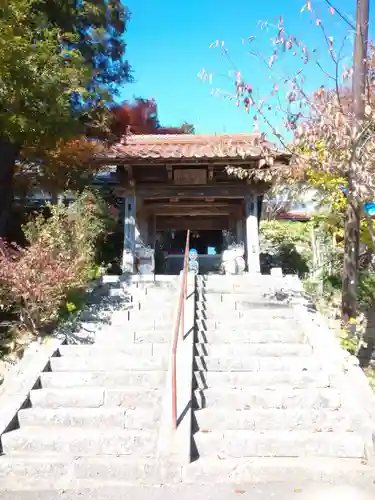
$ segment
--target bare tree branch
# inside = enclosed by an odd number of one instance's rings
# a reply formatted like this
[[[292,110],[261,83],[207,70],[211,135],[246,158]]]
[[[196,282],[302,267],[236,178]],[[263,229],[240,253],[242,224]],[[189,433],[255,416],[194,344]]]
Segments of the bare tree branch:
[[[349,27],[355,31],[356,29],[355,25],[348,19],[346,15],[339,10],[330,0],[324,0],[326,4],[332,8],[334,9],[334,10],[338,15]]]

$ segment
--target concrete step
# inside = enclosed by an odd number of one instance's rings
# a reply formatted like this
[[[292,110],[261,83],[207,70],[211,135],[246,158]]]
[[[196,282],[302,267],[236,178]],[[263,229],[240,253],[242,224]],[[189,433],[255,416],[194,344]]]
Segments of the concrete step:
[[[330,376],[322,371],[308,372],[310,371],[268,371],[257,372],[251,371],[219,372],[209,371],[211,372],[198,371],[194,372],[194,376],[196,387],[202,389],[211,388],[237,388],[253,386],[260,386],[273,388],[286,383],[291,388],[316,387],[326,388],[330,386]]]
[[[163,312],[154,312],[139,310],[134,310],[129,312],[129,322],[141,322],[141,324],[146,324],[151,323],[151,320],[153,320],[155,324],[171,323],[174,321],[175,311],[175,307],[169,309],[169,311]],[[118,324],[114,317],[112,324]]]
[[[120,343],[160,343],[171,342],[173,328],[165,329],[160,328],[156,329],[142,329],[136,326],[129,328],[127,324],[126,326],[115,327],[113,326],[106,327],[96,333],[95,338],[96,343],[107,342],[111,342],[117,345]]]
[[[257,286],[270,285],[284,285],[291,284],[291,280],[290,277],[282,276],[276,276],[256,274],[246,274],[242,275],[210,275],[206,276],[204,280],[199,283],[202,286],[212,285],[231,286],[236,286],[240,285],[253,287]]]
[[[226,330],[235,328],[242,329],[247,329],[260,328],[264,330],[274,330],[278,329],[282,331],[292,329],[296,330],[302,328],[302,325],[299,325],[297,321],[292,319],[292,320],[275,318],[264,319],[253,316],[246,318],[234,318],[229,314],[221,319],[210,318],[205,320],[203,318],[203,329],[209,331],[215,329],[221,330],[226,328]]]
[[[242,317],[250,315],[259,315],[259,317],[279,317],[289,319],[294,317],[295,313],[291,308],[285,307],[262,307],[261,304],[246,307],[240,302],[227,303],[225,302],[219,302],[216,304],[198,304],[197,309],[198,314],[202,317],[211,317],[219,314],[223,315],[226,313],[234,317]]]
[[[304,358],[293,356],[278,357],[274,356],[253,356],[231,357],[224,358],[220,357],[213,357],[195,356],[195,370],[202,371],[206,370],[211,371],[227,372],[234,371],[289,371],[300,371],[304,370],[309,371],[319,371],[322,367],[322,363],[317,359],[308,356]],[[336,368],[333,366],[328,367],[333,371]]]
[[[211,286],[202,291],[198,291],[198,297],[202,299],[215,301],[216,300],[220,300],[232,302],[234,299],[227,299],[224,297],[233,295],[237,297],[241,295],[247,299],[249,299],[257,301],[266,297],[271,297],[274,301],[278,300],[280,302],[286,300],[292,294],[296,296],[301,296],[300,292],[294,293],[286,290],[282,291],[282,287],[274,288],[270,286],[254,287],[219,287]]]
[[[81,484],[86,484],[93,480],[100,480],[101,485],[111,482],[136,485],[139,490],[139,483],[148,484],[172,484],[181,481],[181,467],[164,459],[162,460],[133,456],[105,456],[77,457],[73,455],[52,456],[15,455],[11,456],[3,456],[0,461],[0,491],[8,490],[15,490],[20,492],[24,490],[32,497],[32,490],[39,489],[62,489],[65,494],[62,498],[69,494],[68,489],[72,489],[71,494]],[[85,499],[96,498],[88,493],[78,498]],[[13,491],[13,500],[20,498]],[[118,499],[135,497],[124,497],[120,494]],[[4,493],[0,493],[0,498],[4,499]]]
[[[118,298],[119,297],[125,299],[129,298],[130,300],[132,294],[131,290],[122,288],[122,287],[118,285],[116,286],[111,286],[105,290],[105,289],[101,290],[101,294],[102,296],[114,298],[114,297]]]
[[[279,408],[284,409],[293,408],[316,409],[320,408],[337,409],[341,407],[341,397],[335,389],[328,388],[320,389],[309,388],[297,389],[290,388],[288,384],[284,386],[281,385],[273,389],[266,389],[258,387],[249,387],[238,389],[211,388],[204,390],[195,390],[194,392],[197,408],[215,407],[219,406],[233,409],[233,411],[257,408]]]
[[[214,407],[194,412],[200,431],[204,432],[209,431],[215,431],[236,430],[273,431],[280,430],[286,431],[303,430],[315,432],[352,431],[354,430],[353,424],[349,416],[343,410],[319,409],[303,409],[298,407],[290,409],[275,409],[271,408],[265,409],[238,410]]]
[[[198,293],[202,296],[219,296],[227,294],[234,294],[232,293],[250,295],[255,297],[259,297],[272,288],[266,285],[253,286],[245,285],[239,285],[213,284],[209,284],[205,286],[198,289]]]
[[[360,435],[350,432],[334,432],[286,431],[281,430],[262,432],[242,430],[227,431],[221,432],[198,432],[194,438],[200,456],[215,456],[220,455],[239,458],[250,457],[304,457],[349,458],[363,458],[365,453],[364,441]]]
[[[208,320],[215,319],[221,322],[224,318],[229,317],[234,321],[249,321],[253,322],[255,318],[259,321],[283,320],[291,321],[295,321],[295,311],[285,308],[285,310],[277,309],[276,310],[270,309],[266,309],[238,310],[226,304],[222,304],[216,307],[212,307],[205,309],[198,307],[197,314],[199,318]]]
[[[202,282],[208,283],[215,282],[229,282],[233,283],[242,282],[248,282],[252,283],[261,282],[269,282],[284,281],[292,279],[289,275],[288,277],[284,276],[281,277],[277,276],[268,274],[252,273],[245,273],[241,275],[232,275],[210,274],[202,277]]]
[[[19,423],[21,428],[30,427],[67,427],[94,428],[108,429],[112,428],[123,429],[156,429],[159,421],[161,412],[156,408],[150,411],[150,407],[142,407],[128,408],[118,407],[106,408],[102,407],[94,408],[32,408],[20,410],[18,414]]]
[[[242,311],[250,311],[260,313],[264,313],[269,312],[276,315],[280,313],[284,316],[291,316],[295,314],[292,307],[287,305],[284,303],[276,301],[273,301],[268,298],[263,298],[260,302],[249,300],[237,300],[234,305],[235,305],[235,310]],[[226,303],[225,301],[222,303]]]
[[[343,478],[339,484],[323,484],[311,480],[301,484],[297,482],[301,487],[295,488],[296,481],[287,480],[281,483],[268,482],[261,485],[255,484],[251,479],[246,483],[242,482],[240,488],[234,482],[221,484],[216,483],[194,484],[183,484],[166,486],[164,482],[160,488],[149,484],[137,486],[115,482],[104,485],[100,480],[82,481],[73,489],[50,490],[46,488],[34,491],[17,491],[16,499],[13,492],[4,492],[1,500],[80,500],[88,498],[92,500],[116,500],[120,499],[143,500],[192,500],[227,500],[240,494],[242,500],[268,500],[276,498],[290,500],[297,496],[302,500],[318,498],[322,500],[341,498],[345,500],[373,500],[373,485],[366,479],[350,487]]]
[[[242,356],[301,356],[299,357],[311,356],[313,352],[311,345],[307,344],[291,343],[233,343],[220,343],[215,342],[211,343],[195,343],[195,353],[199,356],[227,357]]]
[[[157,294],[159,294],[162,296],[176,296],[178,293],[179,288],[177,287],[154,287],[145,285],[141,285],[136,288],[135,289],[132,293],[133,295],[146,296],[153,296]],[[126,292],[126,287],[124,289]]]
[[[164,275],[157,275],[154,279],[148,276],[142,275],[133,276],[132,281],[133,279],[133,284],[137,284],[138,288],[139,287],[145,286],[152,289],[168,289],[172,288],[172,289],[177,287],[181,281],[179,276],[173,275],[168,275],[162,274]]]
[[[267,291],[261,294],[257,293],[246,293],[238,294],[240,293],[220,294],[204,294],[201,296],[202,304],[208,307],[215,307],[221,304],[227,305],[232,307],[236,306],[237,310],[243,307],[246,311],[248,308],[277,309],[291,308],[284,301],[269,297]]]
[[[246,291],[251,291],[266,288],[279,288],[283,287],[285,288],[290,286],[286,280],[282,279],[276,280],[264,279],[263,277],[260,279],[248,279],[241,277],[242,279],[233,280],[227,279],[215,280],[215,279],[207,281],[203,283],[199,284],[199,287],[207,292],[211,292],[224,291],[224,293],[227,291],[231,291],[239,289]]]
[[[174,320],[171,318],[164,318],[166,319],[159,318],[155,319],[146,315],[144,317],[138,318],[132,317],[128,322],[124,323],[118,323],[114,322],[110,325],[116,327],[122,326],[128,330],[138,331],[145,330],[161,330],[172,329],[174,325]]]
[[[116,284],[116,283],[120,284],[121,282],[121,278],[119,275],[103,274],[101,277],[101,284]]]
[[[171,289],[157,289],[146,287],[142,287],[132,292],[131,296],[133,301],[140,301],[141,303],[148,302],[150,303],[153,300],[159,300],[160,303],[166,304],[171,301],[177,300],[178,293],[176,288],[175,290]]]
[[[80,314],[79,319],[81,324],[96,325],[104,326],[105,322],[101,320],[101,319],[96,311],[92,311],[88,310],[86,311],[82,311]],[[129,313],[128,310],[123,310],[125,311],[121,311],[121,313],[124,317],[128,317]],[[112,315],[112,313],[109,314]]]
[[[51,358],[50,362],[52,371],[56,372],[79,371],[104,371],[123,370],[146,371],[152,371],[167,370],[167,360],[155,356],[148,358],[125,357],[120,355],[115,355],[113,356],[81,357],[64,356]]]
[[[155,321],[166,320],[170,321],[173,319],[174,311],[175,307],[170,307],[166,310],[164,307],[160,310],[156,309],[152,310],[151,308],[149,309],[130,308],[124,311],[116,311],[111,314],[111,325],[120,325],[125,323],[129,321],[142,320],[146,319]]]
[[[59,389],[81,387],[102,387],[106,388],[121,387],[126,387],[133,386],[142,389],[164,388],[166,373],[165,371],[145,371],[147,372],[135,371],[118,370],[116,371],[94,371],[72,372],[43,372],[40,377],[41,387],[44,389]]]
[[[119,355],[126,357],[149,358],[153,356],[157,357],[164,356],[169,356],[169,346],[165,343],[122,343],[118,345],[110,342],[103,344],[97,343],[90,345],[65,345],[60,347],[59,350],[61,356],[82,357],[104,355],[111,356],[112,354]]]
[[[255,487],[254,489],[243,486],[237,491],[244,491],[241,497],[257,500],[257,491],[263,492],[264,485],[276,484],[273,494],[261,496],[261,500],[289,500],[300,497],[304,500],[336,500],[340,498],[344,500],[369,500],[373,497],[350,495],[342,495],[344,491],[340,488],[341,494],[323,495],[313,488],[316,495],[305,496],[304,483],[311,482],[315,488],[320,484],[324,483],[352,485],[366,484],[371,492],[373,488],[374,474],[371,467],[363,463],[361,459],[329,458],[290,458],[282,457],[249,459],[243,458],[217,457],[203,457],[183,468],[182,479],[186,488],[186,483],[201,484],[213,484],[216,488],[220,488],[220,483],[225,483],[233,485],[244,485],[251,482]],[[294,484],[294,488],[291,488],[290,495],[282,496],[281,492],[284,484]],[[248,498],[246,492],[250,492]],[[213,496],[212,500],[218,497]]]
[[[172,309],[174,311],[176,307],[173,301],[168,300],[167,302],[162,301],[156,296],[149,300],[150,299],[133,302],[133,308],[130,308],[130,311],[144,314],[154,314],[156,313],[160,315],[166,314],[170,314]]]
[[[81,456],[104,455],[135,455],[147,457],[155,454],[157,443],[157,431],[147,430],[109,429],[110,430],[84,429],[69,427],[61,427],[57,433],[54,428],[37,427],[29,428],[25,427],[3,434],[2,438],[3,450],[5,454],[31,454],[31,453],[48,455],[63,454],[71,454],[77,457]]]
[[[59,408],[63,407],[84,408],[117,407],[131,408],[136,407],[150,408],[159,405],[161,402],[163,391],[158,389],[150,390],[144,389],[142,390],[136,387],[132,388],[115,388],[107,389],[103,387],[77,387],[68,389],[38,389],[30,392],[30,401],[32,407],[45,408]]]
[[[208,331],[199,330],[197,333],[197,340],[200,342],[215,342],[231,344],[232,343],[287,343],[303,343],[307,341],[307,339],[304,333],[296,328],[283,330],[284,329],[272,329],[266,330],[261,327],[246,327],[237,328],[233,325],[227,329],[212,329]]]
[[[101,284],[120,284],[127,288],[135,288],[147,286],[153,288],[168,287],[175,286],[179,281],[179,277],[170,275],[156,275],[152,274],[146,275],[133,275],[128,278],[123,275],[116,275],[106,274],[101,277]]]
[[[131,312],[136,312],[141,314],[143,312],[151,312],[158,315],[169,314],[177,307],[177,301],[178,297],[174,295],[169,296],[161,295],[161,296],[156,293],[154,296],[148,295],[142,300],[138,301],[139,302],[134,305],[139,306],[131,308]],[[153,304],[157,304],[157,308],[153,308]]]
[[[210,283],[205,286],[201,289],[204,294],[208,294],[212,295],[217,294],[232,294],[230,293],[243,294],[257,296],[261,296],[271,290],[279,290],[283,288],[287,288],[288,286],[282,283],[278,284],[266,283],[240,283],[236,284]]]

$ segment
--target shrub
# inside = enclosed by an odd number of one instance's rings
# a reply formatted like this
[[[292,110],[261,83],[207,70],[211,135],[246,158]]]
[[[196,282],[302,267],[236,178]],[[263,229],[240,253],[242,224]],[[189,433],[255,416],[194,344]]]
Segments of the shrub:
[[[0,239],[0,273],[5,271],[6,262],[18,261],[19,257],[19,250],[15,245],[11,245]],[[0,275],[0,313],[4,314],[10,309],[12,308],[13,303],[10,296],[9,283],[1,279],[1,273]]]
[[[6,290],[7,301],[18,306],[20,323],[34,334],[40,333],[42,329],[56,320],[61,312],[62,307],[70,313],[78,308],[73,299],[74,293],[82,294],[82,289],[89,280],[98,277],[100,267],[95,264],[96,250],[96,243],[106,232],[112,221],[107,205],[96,193],[86,190],[68,207],[61,203],[54,206],[49,206],[50,217],[38,215],[23,227],[29,243],[25,249],[10,246],[2,243],[3,250],[0,254],[0,287]]]
[[[295,273],[302,277],[308,273],[312,258],[311,245],[311,227],[308,223],[281,221],[262,221],[260,228],[260,247],[263,254],[270,255],[275,265],[280,265],[285,273]]]
[[[57,311],[65,295],[70,288],[81,286],[85,282],[80,274],[82,266],[81,259],[71,259],[69,255],[62,253],[56,253],[55,248],[41,239],[33,243],[26,249],[19,248],[17,258],[11,257],[7,254],[0,256],[0,280],[7,288],[9,300],[18,306],[20,315],[20,323],[35,334],[40,333],[42,326],[47,324],[56,319]]]
[[[373,307],[375,294],[375,274],[368,272],[362,272],[359,277],[358,296],[358,301],[360,306],[362,310],[366,311]]]
[[[342,329],[341,331],[340,340],[341,346],[350,353],[350,354],[355,355],[357,354],[360,343],[360,339],[358,335],[354,335],[354,336],[346,329]]]

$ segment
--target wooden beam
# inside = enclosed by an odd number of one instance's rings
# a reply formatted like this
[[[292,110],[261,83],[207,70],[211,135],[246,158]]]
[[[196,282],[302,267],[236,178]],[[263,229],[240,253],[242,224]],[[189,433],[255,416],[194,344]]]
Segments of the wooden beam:
[[[230,203],[223,201],[221,202],[205,203],[199,202],[186,203],[188,202],[172,203],[167,203],[161,202],[150,203],[146,205],[149,209],[153,210],[157,210],[161,209],[175,211],[173,210],[184,209],[191,210],[203,208],[203,209],[218,208],[224,208],[229,210],[235,208],[235,209],[243,205],[239,203]]]
[[[161,198],[170,198],[175,197],[184,198],[200,198],[205,197],[228,198],[237,198],[242,199],[252,193],[256,192],[256,186],[254,185],[250,186],[246,184],[238,184],[234,185],[228,184],[224,186],[215,185],[197,186],[171,186],[145,185],[137,185],[136,193],[149,200]]]
[[[145,205],[145,211],[149,214],[153,214],[167,216],[183,216],[187,217],[192,216],[220,215],[225,216],[229,216],[233,218],[237,218],[243,216],[243,203],[238,203],[234,204],[225,202],[208,204],[202,203],[176,203],[172,204],[166,203],[156,203],[158,202]]]
[[[190,229],[193,230],[221,230],[229,228],[229,217],[207,217],[203,218],[195,217],[185,217],[181,218],[165,217],[158,217],[156,220],[156,225],[158,230],[167,230],[173,228],[173,229],[184,230]]]
[[[208,206],[181,206],[177,205],[171,208],[166,206],[162,206],[154,207],[150,208],[150,211],[156,213],[161,213],[161,212],[169,214],[174,214],[178,211],[182,213],[189,215],[189,212],[193,213],[202,212],[215,212],[220,211],[228,214],[229,213],[237,211],[239,207],[233,206],[214,206],[216,205]]]
[[[230,217],[228,211],[221,210],[215,211],[203,210],[191,211],[187,211],[178,210],[172,213],[168,212],[159,211],[155,212],[156,217],[164,216],[168,216],[189,218],[211,216],[223,216]]]

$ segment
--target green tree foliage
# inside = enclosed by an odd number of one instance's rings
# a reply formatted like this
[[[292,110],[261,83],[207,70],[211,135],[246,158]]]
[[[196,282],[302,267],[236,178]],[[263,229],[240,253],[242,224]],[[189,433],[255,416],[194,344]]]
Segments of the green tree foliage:
[[[47,147],[62,137],[70,137],[78,131],[79,125],[77,111],[72,104],[72,100],[85,99],[87,95],[87,88],[90,78],[90,68],[84,64],[84,59],[78,50],[66,47],[62,42],[62,33],[56,28],[49,27],[45,15],[35,9],[34,0],[9,0],[0,10],[0,153],[2,160],[0,167],[0,236],[7,236],[12,198],[12,186],[15,162],[21,150],[29,147],[33,148],[38,144]]]
[[[90,68],[84,64],[84,59],[78,50],[64,46],[61,41],[62,33],[56,28],[49,28],[44,15],[34,9],[34,0],[9,0],[6,7],[0,8],[0,129],[2,137],[19,146],[33,145],[37,142],[53,142],[56,138],[74,133],[76,120],[75,108],[71,105],[73,99],[84,99],[87,95],[87,87],[90,77]]]
[[[50,23],[68,35],[63,36],[64,43],[68,46],[76,48],[82,55],[86,64],[91,68],[91,73],[88,88],[89,92],[85,100],[76,99],[75,106],[80,108],[81,116],[81,122],[84,126],[84,131],[91,135],[107,137],[113,115],[109,113],[108,106],[117,92],[120,85],[131,80],[130,67],[125,56],[126,47],[124,36],[129,18],[129,12],[126,6],[119,0],[39,0],[38,8],[44,11]]]
[[[62,204],[50,206],[50,215],[47,219],[41,214],[26,225],[25,231],[29,244],[25,249],[7,246],[0,239],[0,288],[6,292],[3,298],[4,306],[11,306],[19,312],[19,325],[35,334],[39,334],[43,328],[56,319],[65,298],[73,291],[81,290],[97,271],[96,261],[98,244],[106,235],[114,223],[107,204],[97,192],[86,190],[67,207]],[[72,304],[68,304],[69,310],[73,309]]]
[[[81,53],[85,60],[93,69],[90,90],[99,90],[106,89],[114,92],[118,84],[128,81],[130,68],[125,56],[126,45],[124,41],[124,36],[129,15],[127,7],[119,0],[43,0],[39,2],[38,7],[45,12],[49,22],[56,26],[64,33],[68,34],[64,39],[66,43],[74,46]],[[75,34],[73,38],[69,33]]]
[[[108,108],[119,84],[129,80],[129,67],[124,56],[126,47],[123,38],[128,16],[127,10],[119,0],[71,2],[66,0],[10,0],[0,5],[0,153],[2,160],[0,167],[0,237],[7,237],[9,233],[14,166],[21,153],[26,160],[41,160],[46,170],[48,166],[43,153],[54,148],[56,144],[79,136],[83,133],[97,135],[108,132],[111,118]]]

